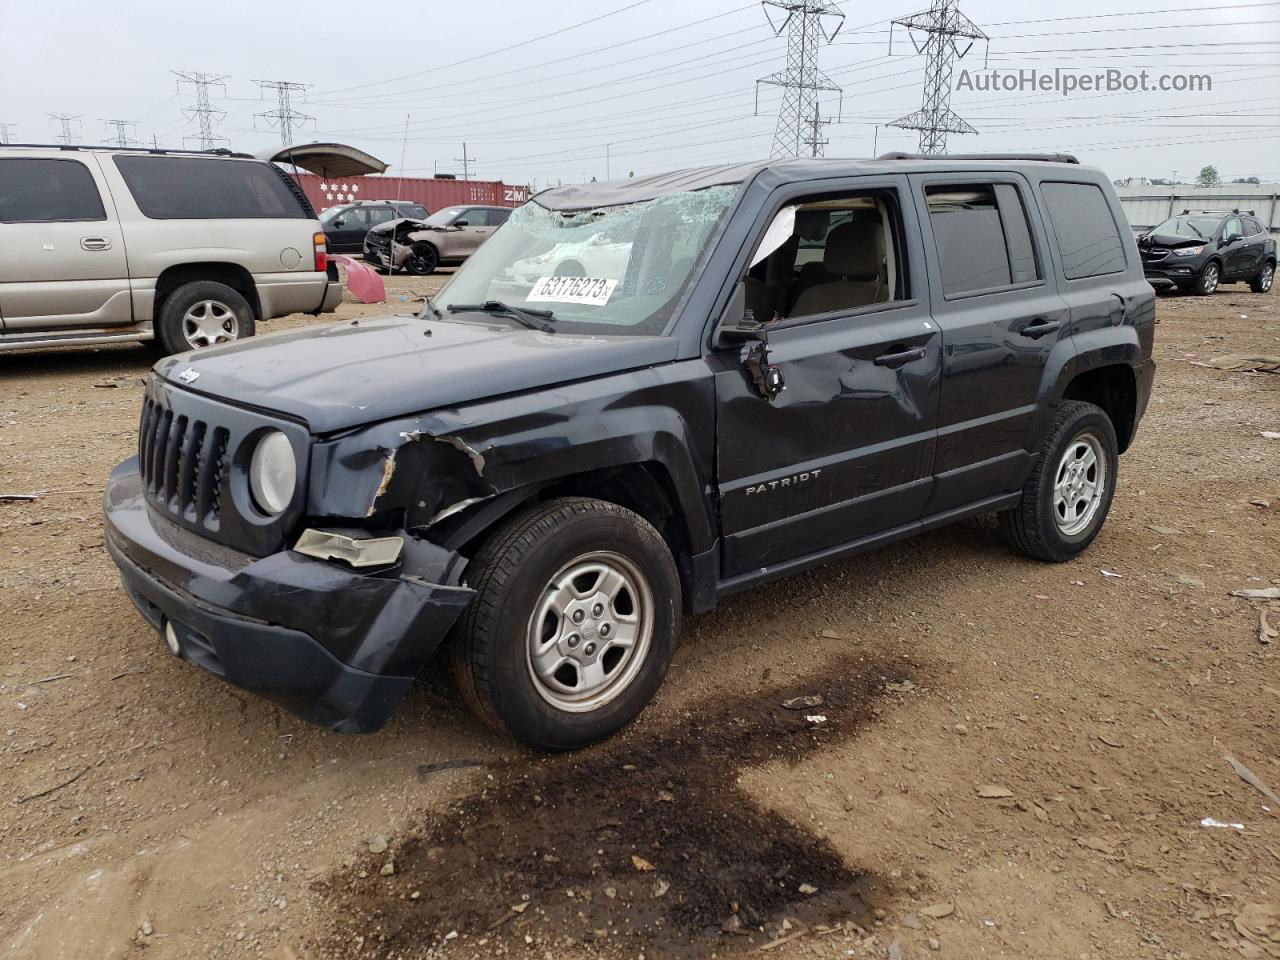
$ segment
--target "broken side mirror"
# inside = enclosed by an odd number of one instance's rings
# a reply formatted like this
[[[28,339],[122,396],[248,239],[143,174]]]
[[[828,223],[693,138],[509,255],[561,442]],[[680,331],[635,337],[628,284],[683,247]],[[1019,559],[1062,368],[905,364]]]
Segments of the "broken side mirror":
[[[756,320],[752,311],[746,308],[745,283],[739,282],[735,288],[717,326],[713,340],[713,346],[718,350],[738,345],[745,341],[761,340],[766,338],[763,325]]]

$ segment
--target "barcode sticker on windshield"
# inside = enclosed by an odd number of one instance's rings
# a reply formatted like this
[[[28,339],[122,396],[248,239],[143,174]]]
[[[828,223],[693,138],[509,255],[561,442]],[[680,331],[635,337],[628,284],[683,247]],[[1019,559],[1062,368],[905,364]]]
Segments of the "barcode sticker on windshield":
[[[602,306],[608,303],[618,281],[613,279],[578,277],[543,277],[538,279],[525,299],[529,302],[560,302]]]

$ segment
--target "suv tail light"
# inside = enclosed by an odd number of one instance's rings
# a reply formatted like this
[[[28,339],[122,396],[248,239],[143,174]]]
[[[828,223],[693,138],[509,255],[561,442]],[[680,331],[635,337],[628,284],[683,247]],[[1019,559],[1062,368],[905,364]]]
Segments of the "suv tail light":
[[[317,232],[313,234],[314,253],[314,270],[317,272],[325,272],[327,264],[326,253],[327,248],[325,234],[322,232]]]

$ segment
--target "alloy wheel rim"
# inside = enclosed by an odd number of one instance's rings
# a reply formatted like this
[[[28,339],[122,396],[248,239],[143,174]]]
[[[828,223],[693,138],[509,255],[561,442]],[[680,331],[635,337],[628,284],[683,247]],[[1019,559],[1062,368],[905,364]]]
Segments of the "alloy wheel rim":
[[[617,698],[632,684],[644,664],[651,644],[654,618],[654,599],[646,578],[630,560],[612,551],[593,551],[569,562],[548,579],[527,626],[526,662],[534,687],[545,701],[558,710],[580,713],[599,709]]]
[[[1216,266],[1211,265],[1206,269],[1204,287],[1207,292],[1214,292],[1218,285],[1219,273]]]
[[[239,333],[238,317],[227,304],[214,300],[202,300],[190,306],[181,320],[184,339],[191,348],[197,349],[236,340]]]
[[[1078,535],[1087,529],[1098,513],[1106,490],[1106,460],[1103,446],[1096,434],[1086,431],[1075,437],[1068,445],[1055,471],[1052,506],[1055,522],[1060,532],[1069,537]]]
[[[1273,281],[1274,271],[1274,266],[1268,265],[1264,267],[1261,281],[1261,285],[1263,292],[1267,292],[1271,287]]]

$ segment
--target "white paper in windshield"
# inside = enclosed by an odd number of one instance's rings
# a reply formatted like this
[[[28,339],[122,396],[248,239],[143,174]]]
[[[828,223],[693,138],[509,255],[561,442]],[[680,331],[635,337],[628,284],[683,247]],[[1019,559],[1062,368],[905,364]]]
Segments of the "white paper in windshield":
[[[543,277],[538,279],[525,299],[529,302],[561,302],[600,306],[607,304],[618,282],[614,279],[579,277]]]

